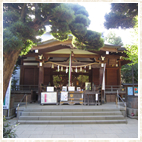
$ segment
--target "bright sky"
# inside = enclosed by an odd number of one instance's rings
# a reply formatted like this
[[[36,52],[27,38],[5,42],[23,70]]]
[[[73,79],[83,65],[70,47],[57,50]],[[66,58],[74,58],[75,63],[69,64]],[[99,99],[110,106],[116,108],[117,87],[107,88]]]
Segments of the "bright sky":
[[[104,27],[105,17],[104,19],[105,14],[110,12],[111,5],[110,4],[112,3],[104,2],[85,2],[81,3],[77,3],[85,7],[89,14],[89,18],[91,21],[91,23],[88,29],[89,29],[99,32],[104,33],[104,35],[108,35],[107,34],[109,31]],[[113,29],[114,32],[119,36],[120,36],[124,44],[130,44],[131,40],[131,36],[130,31],[132,31],[132,28],[131,30],[129,29],[124,30],[120,29]]]
[[[102,33],[104,33],[104,35],[107,35],[108,31],[109,30],[105,29],[104,24],[105,20],[104,18],[105,14],[110,12],[110,3],[106,2],[79,2],[81,3],[77,3],[85,7],[89,14],[89,18],[91,21],[91,23],[89,27],[88,28],[88,29]],[[130,31],[129,29],[124,30],[120,29],[113,29],[116,34],[121,37],[124,44],[124,45],[126,44],[130,44],[131,40]]]

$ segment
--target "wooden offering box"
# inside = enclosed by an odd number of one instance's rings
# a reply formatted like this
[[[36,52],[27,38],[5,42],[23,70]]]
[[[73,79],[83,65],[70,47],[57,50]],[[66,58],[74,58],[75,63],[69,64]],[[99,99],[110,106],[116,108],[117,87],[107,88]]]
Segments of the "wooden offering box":
[[[83,91],[69,91],[68,94],[68,100],[66,101],[60,101],[60,104],[70,104],[74,105],[75,104],[79,104],[83,105]]]

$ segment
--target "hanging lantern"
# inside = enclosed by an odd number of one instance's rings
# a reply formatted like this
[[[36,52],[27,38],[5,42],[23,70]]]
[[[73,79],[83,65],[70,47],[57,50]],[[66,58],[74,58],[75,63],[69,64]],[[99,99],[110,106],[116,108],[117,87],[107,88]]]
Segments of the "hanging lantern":
[[[91,65],[89,65],[89,70],[91,70]]]
[[[75,72],[77,73],[77,66]]]
[[[101,67],[104,67],[104,65],[105,64],[101,63]]]
[[[54,68],[54,64],[52,64],[52,68]]]
[[[116,64],[116,67],[118,67],[118,64]]]
[[[109,51],[106,51],[106,54],[109,54]]]
[[[82,71],[82,67],[80,67],[80,71]]]
[[[61,71],[63,71],[63,66],[61,66]]]
[[[59,71],[59,65],[57,67],[58,69],[58,73]]]
[[[42,66],[42,62],[41,61],[39,65]]]
[[[38,53],[38,50],[35,50],[35,53]]]
[[[86,71],[86,66],[84,67],[85,69],[85,73]]]
[[[68,71],[68,67],[66,67],[66,74]]]

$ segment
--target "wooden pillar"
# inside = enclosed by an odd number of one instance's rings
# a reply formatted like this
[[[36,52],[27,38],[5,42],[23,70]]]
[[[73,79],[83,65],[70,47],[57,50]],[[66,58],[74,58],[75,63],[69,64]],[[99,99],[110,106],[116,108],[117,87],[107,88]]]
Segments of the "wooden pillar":
[[[103,76],[103,72],[104,68],[102,67],[100,67],[100,71],[99,78],[99,85],[102,85]]]
[[[45,83],[44,82],[44,63],[42,63],[42,67],[39,62],[39,76],[38,89],[38,103],[41,103],[41,90],[42,92],[41,88],[41,84]]]
[[[119,61],[119,62],[118,75],[118,83],[117,81],[118,85],[121,85],[121,61]]]

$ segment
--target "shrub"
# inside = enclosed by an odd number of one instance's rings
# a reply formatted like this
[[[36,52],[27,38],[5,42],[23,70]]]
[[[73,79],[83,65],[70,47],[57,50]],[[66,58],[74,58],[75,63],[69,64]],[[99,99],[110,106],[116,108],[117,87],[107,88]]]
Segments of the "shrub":
[[[15,129],[14,131],[15,126],[11,125],[10,122],[9,122],[5,119],[5,115],[3,118],[3,138],[16,138],[17,134],[16,136]]]

